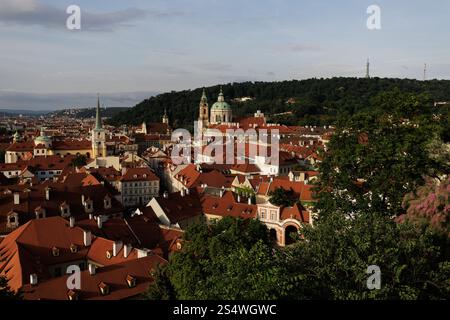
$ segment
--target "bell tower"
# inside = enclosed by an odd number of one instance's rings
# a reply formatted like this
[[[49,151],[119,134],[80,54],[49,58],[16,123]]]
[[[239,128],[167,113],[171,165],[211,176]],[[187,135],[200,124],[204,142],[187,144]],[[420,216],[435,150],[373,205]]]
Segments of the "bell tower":
[[[94,159],[99,157],[103,157],[107,156],[106,143],[106,133],[102,126],[100,112],[100,100],[98,95],[97,107],[96,112],[96,119],[95,128],[91,131],[92,151],[92,156]]]
[[[201,99],[199,105],[199,116],[198,120],[201,124],[203,128],[207,128],[209,124],[209,108],[207,99],[205,91],[205,89],[203,89],[203,91]]]

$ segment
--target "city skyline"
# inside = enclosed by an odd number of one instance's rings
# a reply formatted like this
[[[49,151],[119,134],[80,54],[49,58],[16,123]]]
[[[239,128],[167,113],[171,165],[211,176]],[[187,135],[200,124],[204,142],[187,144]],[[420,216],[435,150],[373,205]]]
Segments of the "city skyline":
[[[445,14],[450,8],[450,2],[437,1],[430,5],[423,1],[375,2],[381,9],[382,30],[367,30],[367,9],[374,1],[343,1],[338,4],[331,1],[312,3],[304,1],[246,1],[242,2],[196,1],[126,1],[76,1],[82,10],[81,30],[66,30],[67,7],[74,3],[67,1],[25,0],[0,2],[0,34],[5,49],[1,51],[0,108],[55,109],[73,106],[94,106],[96,92],[100,92],[108,98],[104,102],[109,106],[131,107],[143,99],[160,92],[197,88],[222,83],[248,81],[271,81],[342,76],[347,77],[365,77],[367,57],[370,61],[371,76],[423,79],[423,66],[427,62],[427,79],[450,79],[450,65],[446,58],[450,52],[450,45],[441,42],[450,26]]]

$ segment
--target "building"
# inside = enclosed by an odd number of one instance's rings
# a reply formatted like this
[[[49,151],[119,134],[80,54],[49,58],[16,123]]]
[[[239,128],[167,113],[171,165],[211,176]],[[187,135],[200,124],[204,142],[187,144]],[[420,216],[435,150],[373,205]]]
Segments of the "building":
[[[125,168],[122,176],[119,181],[119,186],[122,198],[122,202],[124,206],[128,207],[141,206],[147,204],[153,197],[157,197],[159,194],[159,188],[160,180],[147,166],[142,168]]]
[[[214,103],[211,108],[210,118],[211,120],[211,124],[232,123],[233,115],[231,106],[226,102],[225,101],[222,89],[221,87],[217,102]]]
[[[222,89],[221,87],[217,102],[213,104],[210,111],[209,110],[208,102],[205,91],[204,89],[202,95],[199,105],[199,115],[198,120],[201,126],[206,129],[210,124],[214,125],[219,124],[226,123],[232,123],[233,118],[233,114],[231,106],[225,101]]]
[[[92,149],[92,157],[95,158],[107,156],[106,139],[106,133],[102,126],[100,114],[100,99],[98,98],[97,104],[96,115],[96,119],[95,126],[91,133]]]
[[[138,296],[145,291],[153,280],[152,273],[158,265],[168,263],[165,259],[146,250],[134,248],[129,244],[121,241],[114,241],[93,235],[90,231],[77,226],[74,219],[68,221],[61,217],[48,218],[30,221],[5,237],[0,244],[0,275],[7,277],[9,286],[14,290],[21,289],[25,300],[47,299],[52,300],[92,300],[99,299],[116,300],[132,298]],[[67,279],[74,268],[81,271],[80,277],[81,285],[79,289],[67,289]]]

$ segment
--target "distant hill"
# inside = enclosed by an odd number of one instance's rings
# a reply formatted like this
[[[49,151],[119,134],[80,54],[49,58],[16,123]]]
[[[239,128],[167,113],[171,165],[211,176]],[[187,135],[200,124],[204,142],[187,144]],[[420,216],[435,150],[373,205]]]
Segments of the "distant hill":
[[[270,120],[293,125],[317,125],[332,124],[338,114],[350,114],[368,107],[372,98],[380,92],[392,90],[397,88],[403,91],[413,93],[428,93],[434,101],[450,101],[450,80],[441,80],[421,81],[409,79],[371,78],[332,78],[324,79],[295,80],[278,82],[255,82],[233,83],[223,85],[223,90],[226,100],[231,104],[235,118],[253,113],[260,110],[268,116],[278,114]],[[129,124],[138,124],[144,121],[151,122],[159,122],[166,107],[172,126],[177,127],[192,128],[193,122],[198,116],[198,105],[202,92],[202,88],[165,93],[146,99],[132,108],[114,115],[108,122],[114,125]],[[220,85],[205,88],[210,106],[217,100]]]
[[[39,116],[44,115],[50,112],[51,111],[42,111],[28,110],[4,109],[0,109],[0,116],[15,116],[19,115],[30,116]]]
[[[48,113],[48,116],[69,116],[82,119],[90,118],[95,117],[96,113],[96,108],[73,108],[71,109],[67,109],[55,111]],[[101,108],[101,116],[109,118],[114,116],[119,113],[124,112],[130,108],[120,107],[115,108]]]

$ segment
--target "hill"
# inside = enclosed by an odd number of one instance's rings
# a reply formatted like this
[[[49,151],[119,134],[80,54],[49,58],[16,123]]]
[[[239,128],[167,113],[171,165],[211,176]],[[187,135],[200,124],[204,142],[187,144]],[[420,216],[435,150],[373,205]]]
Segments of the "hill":
[[[82,119],[90,118],[95,117],[96,113],[96,108],[79,108],[77,109],[67,109],[55,111],[48,114],[50,116],[69,116]],[[102,108],[101,113],[103,117],[109,118],[121,112],[126,112],[130,108],[117,107],[113,108]]]
[[[369,78],[332,78],[324,79],[295,80],[278,82],[254,82],[232,83],[223,85],[223,90],[226,100],[232,104],[235,118],[251,114],[259,110],[265,113],[273,121],[294,125],[322,125],[334,123],[338,114],[353,114],[369,107],[372,98],[381,92],[397,89],[409,93],[427,93],[435,101],[450,101],[450,81],[443,80],[420,81],[411,79]],[[196,89],[165,93],[146,99],[132,108],[117,114],[110,119],[109,123],[113,125],[130,124],[139,124],[144,121],[151,122],[159,122],[166,107],[172,127],[182,127],[190,129],[198,115],[198,106],[202,91],[202,87]],[[205,87],[210,106],[216,101],[221,86]],[[238,99],[248,97],[253,99]]]

